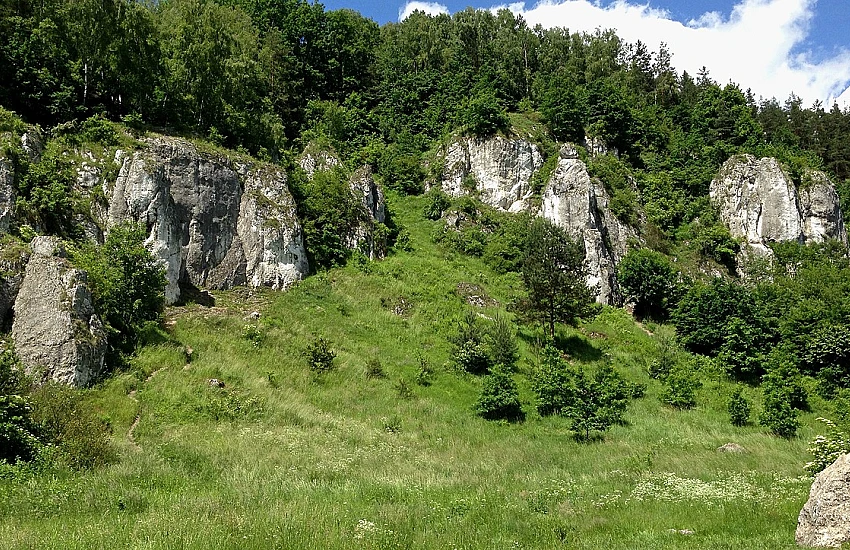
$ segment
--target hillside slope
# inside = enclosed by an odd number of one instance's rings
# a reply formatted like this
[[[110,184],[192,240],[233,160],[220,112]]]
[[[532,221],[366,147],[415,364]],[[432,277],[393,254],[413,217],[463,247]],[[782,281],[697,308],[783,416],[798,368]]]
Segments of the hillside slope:
[[[784,441],[755,426],[733,428],[724,409],[733,385],[718,373],[704,372],[696,409],[678,412],[659,403],[660,384],[647,376],[647,365],[657,352],[656,332],[665,327],[636,325],[625,311],[607,308],[577,329],[561,329],[559,342],[572,361],[590,367],[609,361],[630,380],[647,384],[646,396],[631,402],[625,425],[614,427],[600,442],[580,443],[571,438],[566,419],[537,416],[527,378],[536,361],[538,331],[521,328],[518,382],[527,420],[514,424],[484,421],[472,411],[482,381],[451,369],[448,338],[466,308],[488,317],[503,310],[521,286],[516,275],[498,276],[481,261],[446,250],[431,241],[437,224],[422,217],[426,197],[388,197],[398,222],[410,231],[411,252],[400,251],[379,262],[356,262],[307,279],[286,293],[238,290],[218,293],[214,309],[193,305],[168,310],[168,332],[141,350],[130,371],[84,393],[111,424],[120,461],[89,473],[32,472],[25,467],[9,468],[0,477],[0,547],[7,548],[648,548],[794,548],[793,531],[810,483],[802,468],[822,403],[813,395],[813,412],[804,414],[799,437]],[[318,335],[329,339],[337,353],[335,370],[319,377],[310,372],[303,354],[307,342]],[[490,298],[482,308],[467,305],[457,290],[477,285]],[[435,369],[428,386],[416,383],[421,358]],[[387,377],[366,378],[368,361],[378,359]],[[717,447],[733,441],[748,449],[744,454],[717,453]],[[212,377],[224,382],[225,388],[210,387]],[[756,390],[743,388],[757,404]]]

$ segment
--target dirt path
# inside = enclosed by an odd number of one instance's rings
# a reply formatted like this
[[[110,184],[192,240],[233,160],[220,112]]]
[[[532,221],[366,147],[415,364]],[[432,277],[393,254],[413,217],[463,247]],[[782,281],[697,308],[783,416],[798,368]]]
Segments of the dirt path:
[[[130,444],[134,449],[139,450],[141,449],[134,437],[134,433],[141,419],[141,408],[137,396],[137,390],[132,390],[127,396],[138,404],[138,411],[134,420],[127,432],[127,438]],[[159,373],[168,368],[169,367],[163,367],[152,372],[144,381],[146,383],[152,380]]]

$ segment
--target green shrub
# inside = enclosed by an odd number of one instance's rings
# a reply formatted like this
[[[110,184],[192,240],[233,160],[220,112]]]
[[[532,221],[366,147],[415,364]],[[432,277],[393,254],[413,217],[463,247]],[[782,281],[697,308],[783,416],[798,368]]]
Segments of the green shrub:
[[[553,345],[548,345],[544,348],[542,359],[534,373],[531,381],[532,389],[536,396],[536,405],[538,412],[541,416],[560,414],[566,411],[574,392],[571,374],[567,365],[562,359],[558,350]]]
[[[487,340],[492,364],[499,364],[510,370],[513,369],[519,357],[519,349],[516,342],[515,331],[513,324],[508,318],[503,315],[497,313],[492,324],[488,327],[487,334]]]
[[[306,349],[305,353],[309,367],[314,372],[318,374],[323,374],[329,372],[334,369],[334,360],[336,356],[336,352],[332,348],[331,342],[322,337],[318,337],[311,340]]]
[[[92,142],[110,146],[117,145],[119,141],[119,135],[113,123],[107,119],[101,114],[90,117],[82,122],[80,130],[80,136],[84,142]]]
[[[588,376],[581,367],[573,373],[572,391],[566,407],[562,414],[571,420],[571,429],[575,432],[577,440],[590,440],[592,432],[605,432],[614,424],[623,422],[629,396],[629,390],[628,385],[610,365],[604,365],[596,371],[593,377]]]
[[[499,103],[492,90],[487,89],[481,92],[467,102],[463,112],[463,120],[466,131],[472,135],[485,137],[494,134],[500,130],[507,129],[510,125],[510,121],[505,110]]]
[[[427,202],[423,210],[423,214],[426,219],[435,220],[439,220],[443,214],[451,205],[451,200],[443,191],[438,188],[433,188],[426,195]]]
[[[33,458],[41,445],[38,438],[39,432],[37,425],[31,418],[32,408],[27,395],[29,389],[26,378],[22,374],[21,366],[17,356],[11,348],[7,347],[0,354],[0,461],[15,462],[19,460],[29,461]]]
[[[484,342],[485,332],[478,317],[473,311],[469,310],[457,324],[456,333],[450,339],[453,346],[452,360],[459,369],[474,374],[486,374],[492,364],[488,347]]]
[[[764,427],[768,428],[774,435],[785,438],[790,438],[795,436],[800,424],[798,417],[798,411],[792,406],[791,399],[788,391],[781,388],[771,387],[764,387],[763,408],[759,416],[759,424]]]
[[[201,407],[201,411],[214,420],[219,421],[255,420],[261,416],[264,406],[260,398],[246,394],[242,392],[216,388],[210,388],[211,396]]]
[[[749,421],[751,411],[751,407],[749,401],[744,396],[740,387],[736,387],[729,399],[727,406],[727,410],[729,414],[731,423],[736,426],[745,426]]]
[[[424,355],[420,353],[417,353],[417,357],[419,366],[416,376],[416,383],[421,386],[429,386],[432,382],[435,373],[428,358]]]
[[[630,249],[618,267],[618,280],[628,300],[635,301],[635,314],[640,317],[647,317],[662,321],[666,319],[675,307],[681,295],[680,275],[665,254],[645,249]]]
[[[394,387],[397,395],[400,399],[404,400],[408,400],[412,399],[415,395],[410,385],[406,379],[400,377],[397,381]]]
[[[290,174],[290,186],[297,205],[298,216],[302,224],[304,239],[310,265],[313,270],[325,269],[346,263],[351,253],[348,244],[348,236],[356,229],[363,219],[362,204],[352,195],[344,168],[336,167],[331,170],[317,171],[310,180],[299,168]]]
[[[477,414],[488,420],[504,420],[513,421],[522,420],[524,416],[519,398],[518,388],[509,370],[500,365],[496,365],[492,368],[490,373],[484,378],[480,395],[476,404],[476,410]]]
[[[366,379],[377,379],[386,378],[386,373],[379,358],[369,358],[366,363]]]
[[[660,399],[663,403],[678,409],[690,409],[696,406],[696,391],[701,387],[701,383],[692,371],[682,365],[673,369],[667,376],[662,379],[663,387]]]
[[[131,354],[139,343],[147,323],[161,321],[164,304],[165,273],[162,264],[144,247],[145,229],[139,224],[126,223],[112,228],[108,234],[103,245],[99,247],[88,244],[71,249],[71,258],[74,264],[88,273],[88,283],[91,288],[96,308],[105,324],[113,362],[120,362],[119,354]]]
[[[657,333],[657,356],[651,360],[648,369],[650,377],[656,379],[664,379],[680,362],[682,353],[676,341],[675,335],[665,327],[661,327]]]

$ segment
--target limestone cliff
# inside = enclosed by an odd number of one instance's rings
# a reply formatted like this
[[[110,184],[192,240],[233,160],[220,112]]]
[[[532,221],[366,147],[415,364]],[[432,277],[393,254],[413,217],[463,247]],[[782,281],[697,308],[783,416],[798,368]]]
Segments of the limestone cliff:
[[[31,242],[32,252],[14,306],[15,315],[12,330],[16,350],[27,371],[61,383],[84,386],[94,382],[103,372],[106,347],[106,334],[102,324],[94,309],[91,293],[88,288],[86,272],[72,268],[64,257],[65,253],[58,239],[54,237],[37,237]]]
[[[151,250],[166,266],[166,301],[171,304],[180,298],[180,286],[185,284],[214,289],[223,289],[238,285],[265,286],[282,290],[301,278],[309,271],[294,201],[288,189],[286,175],[276,168],[248,162],[240,162],[215,154],[203,154],[188,141],[172,138],[158,137],[144,140],[142,149],[131,153],[118,151],[115,158],[121,169],[113,186],[104,181],[104,192],[108,198],[107,227],[129,220],[144,223],[149,233],[147,244]]]
[[[543,164],[543,158],[537,146],[524,139],[507,138],[502,136],[494,136],[487,138],[464,137],[455,139],[445,150],[441,156],[444,166],[440,185],[447,194],[456,197],[476,190],[482,202],[496,208],[512,212],[524,211],[529,206],[528,201],[532,195],[531,179],[534,174]]]
[[[775,158],[757,159],[750,155],[739,155],[728,159],[710,185],[710,197],[719,211],[721,219],[728,227],[732,236],[743,240],[750,250],[760,255],[771,255],[768,243],[794,241],[799,243],[820,242],[827,239],[837,239],[847,244],[847,236],[836,192],[826,175],[817,171],[808,171],[803,174],[803,185],[799,191]]]
[[[544,190],[539,214],[567,230],[572,238],[584,240],[588,273],[588,286],[597,288],[597,302],[616,305],[621,304],[622,298],[617,280],[617,266],[627,251],[627,241],[637,236],[633,229],[619,221],[612,213],[609,207],[610,197],[601,182],[591,179],[586,166],[578,157],[577,150],[571,145],[565,145],[560,150],[558,163]]]

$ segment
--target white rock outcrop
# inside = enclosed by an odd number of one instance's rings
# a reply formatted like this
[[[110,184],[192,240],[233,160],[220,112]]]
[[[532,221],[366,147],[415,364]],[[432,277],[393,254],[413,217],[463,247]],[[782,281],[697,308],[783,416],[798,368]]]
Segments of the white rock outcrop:
[[[533,192],[531,184],[533,174],[543,166],[543,158],[537,146],[524,139],[507,138],[500,135],[486,138],[463,137],[455,139],[446,149],[442,156],[444,167],[440,185],[447,194],[456,197],[467,194],[473,190],[477,192],[482,202],[496,208],[511,212],[519,212],[527,209]]]
[[[821,242],[827,239],[837,239],[847,244],[847,236],[837,194],[831,182],[822,172],[808,171],[803,175],[804,186],[799,192],[790,177],[785,173],[777,160],[773,158],[757,159],[750,155],[736,155],[726,162],[710,185],[710,196],[720,213],[721,220],[726,224],[732,237],[742,239],[751,251],[763,256],[771,256],[768,243],[793,241],[798,243]]]
[[[104,181],[104,192],[109,198],[107,221],[108,228],[128,220],[145,223],[148,231],[147,247],[165,264],[167,284],[165,294],[168,304],[179,300],[183,283],[213,289],[223,289],[240,285],[265,286],[284,290],[309,272],[301,228],[297,219],[295,203],[288,189],[286,174],[270,166],[236,162],[222,156],[201,154],[190,142],[173,138],[160,137],[145,140],[145,147],[133,153],[116,152],[116,161],[121,167],[113,189]]]
[[[78,386],[90,385],[103,373],[106,347],[106,334],[102,324],[94,309],[85,271],[73,269],[64,257],[65,253],[57,237],[37,237],[31,242],[32,252],[14,304],[14,319],[12,331],[16,351],[27,371],[58,382]]]
[[[585,245],[588,273],[587,286],[597,289],[597,301],[604,304],[620,305],[622,298],[617,280],[617,266],[626,253],[628,240],[636,237],[635,231],[615,217],[609,207],[610,197],[601,182],[591,179],[586,166],[579,158],[576,148],[571,145],[563,145],[560,151],[558,163],[543,192],[540,215],[565,229],[574,239],[582,239]]]
[[[15,172],[12,163],[7,158],[0,157],[0,233],[7,233],[14,218],[14,212],[16,196],[15,189]]]
[[[799,514],[795,538],[798,545],[809,547],[840,547],[844,543],[850,541],[850,455],[842,455],[834,463],[818,474],[811,488],[809,498]]]

